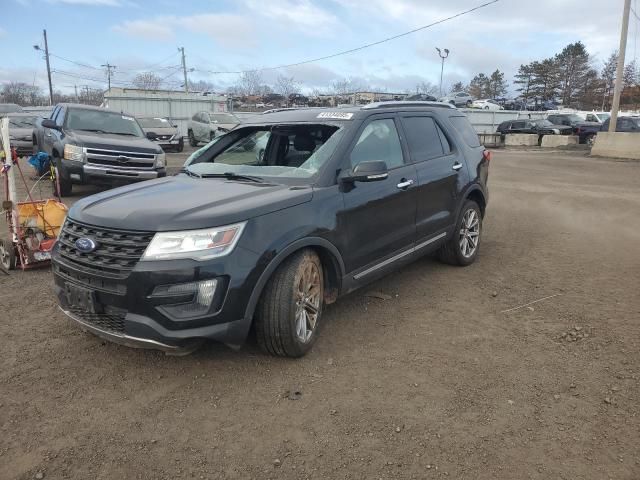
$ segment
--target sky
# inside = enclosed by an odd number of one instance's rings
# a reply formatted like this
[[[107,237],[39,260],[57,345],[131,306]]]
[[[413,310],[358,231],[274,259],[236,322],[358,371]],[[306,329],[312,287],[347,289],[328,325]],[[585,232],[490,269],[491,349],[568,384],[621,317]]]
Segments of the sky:
[[[0,0],[0,84],[11,81],[22,81],[46,87],[45,57],[32,46],[43,46],[42,29],[47,30],[55,90],[70,92],[77,84],[106,89],[105,63],[116,65],[113,82],[117,86],[129,86],[133,76],[139,71],[153,71],[176,89],[183,83],[178,47],[184,47],[190,80],[207,80],[221,90],[237,82],[238,74],[210,72],[232,72],[290,64],[353,48],[435,22],[477,6],[489,0],[51,0]],[[618,47],[623,0],[501,0],[479,10],[407,36],[350,54],[308,64],[263,72],[265,83],[272,83],[279,74],[294,77],[307,92],[328,87],[336,79],[351,78],[376,90],[393,92],[412,91],[422,80],[439,86],[441,64],[435,47],[448,48],[443,81],[445,91],[456,81],[468,82],[478,72],[490,73],[497,68],[511,81],[520,64],[552,56],[569,43],[581,40],[592,56],[593,66],[599,70],[607,56]],[[632,14],[629,30],[627,59],[636,57],[639,20]]]

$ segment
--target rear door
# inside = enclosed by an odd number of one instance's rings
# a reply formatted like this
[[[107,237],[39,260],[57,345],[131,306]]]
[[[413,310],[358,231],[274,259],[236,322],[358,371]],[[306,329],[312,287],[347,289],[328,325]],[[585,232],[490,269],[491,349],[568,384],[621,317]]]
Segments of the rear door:
[[[388,177],[383,180],[371,182],[356,182],[352,185],[344,185],[343,192],[345,210],[340,219],[348,236],[347,251],[344,256],[346,270],[353,273],[356,281],[367,280],[395,265],[400,261],[410,257],[415,239],[416,197],[417,176],[415,167],[410,164],[406,148],[402,145],[396,115],[391,113],[371,116],[365,121],[356,134],[346,156],[344,168],[355,168],[361,161],[383,160],[387,165]]]
[[[409,152],[410,160],[415,166],[418,179],[416,216],[417,246],[425,248],[444,238],[446,229],[454,223],[455,219],[458,191],[458,179],[460,174],[465,174],[463,153],[452,147],[453,143],[447,138],[442,127],[435,118],[427,114],[415,113],[401,114],[401,120]]]

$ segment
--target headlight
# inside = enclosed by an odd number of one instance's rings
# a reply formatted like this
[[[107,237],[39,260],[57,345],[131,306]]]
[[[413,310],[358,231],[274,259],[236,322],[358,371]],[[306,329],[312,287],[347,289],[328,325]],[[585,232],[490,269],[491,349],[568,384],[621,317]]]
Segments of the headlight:
[[[554,134],[558,135],[560,134],[560,130],[558,129],[553,129]]]
[[[225,256],[232,252],[246,224],[244,221],[243,223],[207,229],[186,231],[156,233],[143,255],[142,260],[162,260],[186,258],[197,260],[205,260]]]
[[[164,153],[159,153],[161,154],[157,154],[156,161],[156,167],[159,168],[165,167],[166,163],[166,154]]]
[[[83,148],[76,145],[66,144],[64,148],[64,153],[63,158],[66,160],[79,161],[83,161]]]

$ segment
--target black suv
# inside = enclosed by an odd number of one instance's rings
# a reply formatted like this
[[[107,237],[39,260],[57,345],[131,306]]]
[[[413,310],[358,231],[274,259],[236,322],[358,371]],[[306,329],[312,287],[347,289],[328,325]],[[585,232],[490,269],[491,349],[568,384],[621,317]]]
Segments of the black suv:
[[[572,132],[572,128],[566,126],[554,125],[547,120],[543,119],[517,119],[502,122],[497,128],[497,132],[503,135],[511,133],[520,133],[544,135],[552,135],[556,134],[565,135],[570,135]]]
[[[344,109],[288,109],[255,117],[192,154],[179,175],[103,192],[78,201],[71,209],[52,254],[55,288],[62,308],[67,315],[95,334],[126,345],[149,347],[177,353],[188,352],[207,338],[239,347],[253,327],[259,345],[270,354],[296,357],[306,354],[316,339],[325,305],[421,256],[437,250],[441,259],[455,265],[469,265],[477,258],[487,198],[489,156],[465,115],[445,104],[425,102],[385,102]]]

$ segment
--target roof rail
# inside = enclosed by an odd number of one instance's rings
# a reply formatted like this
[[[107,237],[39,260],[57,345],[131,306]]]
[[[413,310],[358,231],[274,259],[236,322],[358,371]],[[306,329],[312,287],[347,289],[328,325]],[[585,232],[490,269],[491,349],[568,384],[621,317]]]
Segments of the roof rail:
[[[427,107],[448,108],[455,109],[456,107],[448,103],[443,102],[429,101],[382,101],[380,102],[374,102],[363,106],[362,109],[373,109],[389,107],[400,106],[420,106]]]

